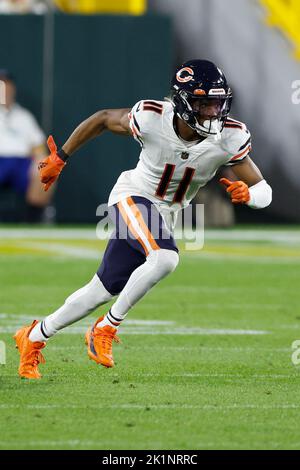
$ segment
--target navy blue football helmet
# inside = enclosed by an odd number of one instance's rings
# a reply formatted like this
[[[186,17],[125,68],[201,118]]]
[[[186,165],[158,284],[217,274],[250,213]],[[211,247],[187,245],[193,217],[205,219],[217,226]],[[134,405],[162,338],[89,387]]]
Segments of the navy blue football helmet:
[[[228,85],[224,74],[215,64],[207,60],[191,60],[183,64],[177,68],[171,84],[172,90],[172,100],[176,114],[180,118],[190,127],[202,136],[215,135],[219,134],[223,129],[225,120],[230,111],[232,99],[232,92]],[[207,119],[201,124],[198,119],[201,119],[201,105],[209,104],[209,100],[219,100],[219,111],[217,116],[213,118]]]

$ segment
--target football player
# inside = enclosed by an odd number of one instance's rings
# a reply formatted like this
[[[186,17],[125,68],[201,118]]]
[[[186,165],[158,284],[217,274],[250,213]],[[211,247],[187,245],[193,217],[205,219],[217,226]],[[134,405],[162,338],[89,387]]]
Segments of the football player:
[[[272,190],[249,155],[251,148],[250,134],[245,124],[229,117],[232,95],[223,72],[211,62],[206,60],[191,60],[180,66],[173,77],[171,98],[163,101],[149,99],[141,100],[131,109],[108,109],[97,112],[78,126],[61,149],[57,150],[54,140],[51,136],[48,140],[50,155],[39,164],[40,177],[46,191],[56,181],[72,154],[89,140],[108,130],[117,134],[133,136],[142,147],[138,164],[134,169],[122,173],[111,191],[108,203],[116,229],[109,241],[99,269],[89,283],[68,297],[61,307],[42,321],[35,320],[32,324],[17,331],[14,337],[20,353],[19,376],[30,378],[41,378],[37,365],[45,360],[41,352],[49,339],[63,328],[81,319],[101,305],[118,296],[110,310],[99,318],[87,332],[85,337],[89,358],[106,367],[113,367],[112,342],[118,341],[117,332],[129,311],[156,283],[175,270],[179,260],[178,250],[172,234],[178,211],[188,205],[199,189],[212,179],[221,165],[229,165],[236,177],[236,181],[221,179],[234,204],[245,204],[258,210],[271,204]],[[155,227],[150,225],[155,220]]]

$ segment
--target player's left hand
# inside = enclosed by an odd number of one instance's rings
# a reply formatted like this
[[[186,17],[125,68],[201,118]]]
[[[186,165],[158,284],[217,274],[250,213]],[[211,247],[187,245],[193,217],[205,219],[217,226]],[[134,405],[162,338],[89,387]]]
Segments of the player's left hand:
[[[230,194],[232,203],[237,204],[241,204],[249,202],[250,198],[250,194],[248,185],[245,182],[241,181],[235,181],[233,182],[226,178],[222,178],[218,181],[227,187],[226,191]]]
[[[56,181],[60,174],[66,163],[57,155],[57,147],[54,140],[50,135],[47,141],[48,147],[50,151],[50,155],[39,163],[38,168],[40,175],[40,179],[44,186],[44,191],[47,191],[52,184]]]

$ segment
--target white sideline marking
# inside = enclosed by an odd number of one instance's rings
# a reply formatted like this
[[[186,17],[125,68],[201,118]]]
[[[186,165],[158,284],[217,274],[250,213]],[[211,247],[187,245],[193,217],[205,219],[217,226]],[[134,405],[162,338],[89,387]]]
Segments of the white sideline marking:
[[[23,441],[18,440],[8,441],[0,441],[0,444],[6,448],[18,446],[18,450],[26,449],[30,446],[47,446],[52,447],[65,446],[76,447],[80,446],[82,447],[93,446],[97,449],[103,449],[103,446],[107,446],[110,450],[112,442],[111,441],[100,439],[96,441],[86,440],[59,440],[55,441],[45,440]],[[238,449],[244,449],[244,444],[233,440],[229,441],[217,440],[214,442],[208,441],[198,442],[194,447],[201,450],[210,448],[217,449],[221,448]],[[282,442],[267,441],[266,446],[271,449],[282,447]],[[148,442],[148,449],[159,449],[161,445],[161,441],[153,442]],[[300,442],[288,444],[289,448],[294,447],[299,448]],[[252,442],[252,448],[255,449],[261,442]]]
[[[253,230],[233,230],[229,229],[219,230],[214,230],[206,229],[205,232],[205,238],[212,240],[225,240],[236,241],[240,240],[245,241],[264,241],[280,243],[286,244],[295,243],[300,243],[300,234],[299,230],[292,231],[286,230],[261,230],[257,229]]]
[[[197,285],[199,286],[176,284],[171,285],[161,285],[159,288],[160,292],[166,292],[170,293],[174,292],[191,293],[203,293],[224,294],[235,293],[239,290],[245,291],[245,286],[228,286],[224,287],[218,286],[211,287],[213,286]],[[249,286],[247,284],[247,291],[256,293],[258,289],[259,290],[263,291],[264,294],[278,294],[278,288],[268,286],[267,288],[263,285],[255,285],[255,287]],[[270,304],[256,303],[252,303],[253,307],[262,306],[264,307]],[[234,302],[229,305],[237,305],[241,306],[245,304]],[[279,306],[286,306],[286,302],[285,304],[279,304]],[[205,303],[202,305],[206,305]]]
[[[95,449],[102,450],[105,445],[109,450],[111,447],[111,441],[100,438],[96,441],[88,440],[44,440],[22,441],[18,440],[6,441],[0,441],[0,444],[5,447],[5,450],[11,446],[15,449],[17,445],[19,450],[26,449],[30,446],[47,446],[56,448],[60,446],[81,447],[95,446]],[[215,442],[207,441],[197,442],[194,447],[198,449],[218,449],[222,448],[235,449],[244,449],[244,444],[238,441],[233,439],[229,441],[217,440]],[[280,448],[282,447],[282,442],[267,441],[266,446],[271,449]],[[149,449],[159,449],[161,445],[161,441],[148,441],[147,445]],[[288,443],[289,448],[294,447],[298,448],[300,444],[299,442]],[[260,441],[256,442],[252,440],[252,449],[256,449],[261,443]]]
[[[147,350],[151,351],[155,350],[162,351],[182,351],[199,352],[203,351],[222,352],[241,352],[241,353],[262,351],[269,352],[290,352],[292,348],[280,348],[246,347],[218,347],[196,346],[140,346],[130,345],[128,348],[131,350],[139,350],[143,351]],[[77,346],[58,346],[51,344],[51,350],[63,351],[74,350],[79,350],[84,347],[83,343]]]
[[[40,229],[30,229],[26,228],[18,229],[0,229],[0,238],[12,240],[13,239],[20,240],[28,238],[35,239],[43,239],[47,240],[56,239],[70,239],[74,240],[79,239],[93,240],[97,240],[96,231],[96,226],[95,229],[71,229],[73,228],[65,229],[50,228]]]
[[[145,320],[137,319],[131,320],[127,319],[125,325],[120,328],[120,333],[127,335],[265,335],[270,333],[269,331],[245,329],[225,329],[213,328],[187,327],[177,326],[177,323],[173,321],[151,320]],[[0,325],[0,333],[14,333],[16,329],[26,323],[31,323],[32,319],[32,316],[13,314],[0,313],[0,320],[9,319],[10,321],[8,325]],[[94,322],[94,318],[81,320],[80,325],[73,325],[59,332],[59,334],[66,334],[70,335],[75,334],[83,334],[86,332],[86,328]]]
[[[59,408],[68,409],[100,409],[143,409],[148,408],[157,410],[164,409],[179,409],[192,410],[196,409],[217,411],[224,410],[258,409],[260,410],[267,409],[265,410],[286,409],[300,409],[300,404],[277,404],[269,405],[249,404],[213,405],[208,404],[204,405],[174,404],[159,405],[146,403],[148,404],[125,404],[113,405],[105,404],[103,405],[99,404],[95,405],[55,404],[36,404],[32,405],[20,404],[0,404],[0,409],[49,409],[61,409]]]
[[[168,326],[171,325],[175,325],[175,321],[155,320],[150,320],[136,319],[132,320],[130,319],[126,319],[126,323],[129,325],[141,325],[145,326],[150,325],[164,325]],[[3,319],[8,319],[12,320],[12,319],[20,324],[21,321],[30,322],[32,322],[32,315],[26,314],[18,314],[0,313],[0,320]],[[96,320],[92,317],[91,317],[88,319],[81,320],[81,325],[85,323],[87,327]]]
[[[212,229],[205,229],[205,240],[254,241],[266,241],[286,244],[295,243],[300,243],[300,232],[297,230],[293,231],[287,230],[272,230],[268,229],[264,230],[257,229],[253,230]],[[30,228],[14,229],[0,228],[0,238],[15,239],[22,239],[26,238],[39,239],[78,239],[97,240],[96,231],[96,227],[92,229],[66,228],[47,228],[42,229],[40,228],[34,229]],[[175,237],[178,232],[175,231]],[[189,236],[188,230],[186,235]],[[194,235],[193,231],[190,232]]]
[[[223,329],[196,328],[175,328],[164,331],[160,330],[132,329],[124,327],[120,327],[120,333],[130,335],[265,335],[270,333],[267,331],[253,330]]]
[[[129,325],[147,325],[151,326],[156,325],[163,325],[170,326],[168,325],[173,325],[177,324],[173,321],[154,320],[134,320],[126,319],[126,323]]]
[[[290,374],[254,374],[246,376],[241,374],[225,373],[183,373],[179,374],[151,373],[139,373],[135,372],[130,375],[128,372],[126,376],[130,377],[133,375],[135,379],[142,377],[156,377],[161,379],[166,378],[171,378],[175,377],[180,378],[226,378],[233,380],[235,379],[240,381],[242,379],[246,380],[257,379],[300,379],[300,375]],[[48,376],[53,378],[60,377],[58,378],[67,377],[78,377],[78,373],[67,372],[69,373],[52,373]],[[122,378],[123,376],[119,374],[115,373],[107,372],[109,374],[109,378]],[[16,379],[18,374],[5,374],[5,378],[11,378]],[[0,407],[1,410],[1,404]]]
[[[166,351],[170,350],[179,351],[192,351],[196,352],[207,351],[214,351],[212,352],[220,351],[227,352],[225,351],[232,352],[251,352],[255,351],[255,352],[259,351],[276,352],[290,352],[292,348],[285,348],[251,347],[217,347],[210,346],[212,347],[204,346],[170,346],[140,346],[130,345],[130,349],[143,350],[147,350],[154,351],[152,350]],[[64,348],[59,346],[59,348]],[[73,348],[73,346],[70,347]]]
[[[120,334],[127,335],[156,335],[154,336],[163,335],[210,335],[263,335],[270,334],[270,331],[257,330],[219,329],[197,328],[169,328],[165,330],[152,329],[140,328],[132,328],[124,326],[120,328]],[[71,326],[59,332],[58,334],[65,335],[71,335],[82,334],[86,333],[86,327],[78,326]],[[16,326],[0,326],[0,333],[14,333],[16,329]]]
[[[98,441],[76,440],[61,440],[55,441],[45,440],[23,441],[15,440],[17,441],[2,441],[1,439],[0,444],[3,446],[7,446],[5,447],[12,445],[15,447],[16,445],[21,446],[34,446],[44,445],[54,447],[52,446],[58,447],[56,446],[66,445],[71,447],[84,446],[84,447],[89,446],[96,446],[103,445],[103,441],[99,440]]]
[[[149,373],[143,373],[137,374],[145,377],[165,377],[163,376],[172,377],[203,377],[207,378],[208,377],[212,378],[212,377],[216,378],[221,377],[231,377],[241,379],[245,379],[247,380],[251,378],[259,379],[260,378],[264,379],[267,378],[288,378],[295,377],[294,375],[286,374],[253,374],[247,377],[241,374],[221,373],[201,374],[203,373],[191,373],[173,374],[169,374]]]
[[[51,243],[51,241],[47,241],[47,243],[40,242],[26,241],[21,241],[18,243],[18,247],[29,248],[35,250],[42,250],[46,252],[51,253],[62,256],[77,258],[82,259],[93,259],[93,260],[101,258],[103,255],[104,251],[100,249],[99,250],[82,247],[77,247],[71,246],[67,244],[57,243]]]
[[[204,258],[217,261],[231,259],[234,261],[246,261],[250,263],[261,264],[280,264],[284,263],[289,264],[300,264],[300,257],[292,255],[288,256],[281,255],[277,256],[263,255],[253,255],[252,253],[246,254],[241,254],[229,252],[225,253],[198,251],[197,253],[196,251],[192,253],[190,252],[184,252],[185,259],[189,259],[190,261],[194,261],[198,258]]]

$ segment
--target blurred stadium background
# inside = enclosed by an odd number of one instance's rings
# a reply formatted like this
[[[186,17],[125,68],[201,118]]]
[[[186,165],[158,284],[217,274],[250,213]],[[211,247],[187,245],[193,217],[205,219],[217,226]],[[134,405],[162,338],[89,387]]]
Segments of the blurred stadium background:
[[[169,82],[174,66],[185,60],[196,57],[209,58],[222,67],[234,91],[233,116],[247,123],[253,137],[253,158],[275,191],[272,205],[262,212],[236,207],[234,217],[216,184],[210,185],[198,199],[207,203],[206,218],[208,224],[225,226],[234,222],[287,223],[300,223],[300,211],[297,202],[300,196],[299,174],[300,162],[298,157],[300,120],[299,105],[292,103],[293,83],[300,78],[299,45],[299,2],[292,0],[189,0],[183,4],[180,0],[121,0],[112,2],[108,0],[0,0],[0,68],[8,68],[16,78],[18,90],[18,101],[33,112],[47,135],[53,133],[60,146],[79,122],[99,109],[107,107],[129,107],[142,98],[162,99],[169,92]],[[121,171],[134,166],[139,152],[138,146],[129,139],[106,135],[80,150],[60,179],[55,196],[48,211],[48,220],[60,223],[92,223],[96,221],[96,207],[107,200],[110,189]],[[9,190],[0,188],[0,220],[10,220],[17,200]]]

